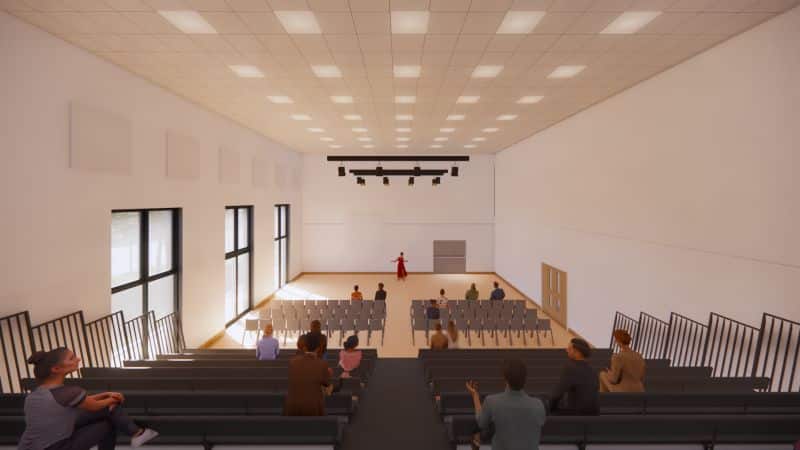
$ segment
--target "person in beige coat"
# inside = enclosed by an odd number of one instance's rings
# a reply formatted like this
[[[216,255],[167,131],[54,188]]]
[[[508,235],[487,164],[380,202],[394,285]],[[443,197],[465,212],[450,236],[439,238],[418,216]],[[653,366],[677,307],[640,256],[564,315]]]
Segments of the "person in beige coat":
[[[612,356],[610,368],[600,372],[599,377],[600,392],[644,392],[643,380],[645,375],[646,368],[646,364],[641,355],[630,348],[631,337],[627,331],[620,329],[614,331],[613,335],[621,350]]]

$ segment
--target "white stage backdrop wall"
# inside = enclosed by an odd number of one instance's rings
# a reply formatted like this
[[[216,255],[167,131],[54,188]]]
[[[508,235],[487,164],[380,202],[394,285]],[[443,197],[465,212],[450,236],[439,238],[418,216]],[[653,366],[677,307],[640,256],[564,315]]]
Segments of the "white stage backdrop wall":
[[[90,54],[6,14],[0,13],[0,171],[0,248],[4,249],[0,272],[0,316],[28,309],[35,324],[82,308],[88,321],[110,312],[110,226],[112,209],[179,207],[183,209],[183,255],[182,289],[184,326],[188,345],[198,345],[224,327],[224,206],[229,205],[254,205],[254,299],[261,299],[273,292],[273,208],[276,203],[292,203],[291,254],[301,255],[302,213],[300,202],[301,156],[220,116],[207,111]],[[292,276],[302,270],[300,256],[291,260]],[[263,170],[253,170],[254,159]],[[70,119],[75,120],[70,137]],[[283,176],[276,178],[276,166]]]
[[[800,320],[800,127],[796,126],[800,111],[800,9],[796,8],[617,96],[591,108],[497,155],[496,267],[499,274],[534,298],[540,298],[540,266],[543,261],[568,272],[569,325],[598,345],[608,345],[614,309],[636,316],[643,310],[667,320],[672,310],[705,321],[712,310],[758,326],[763,310]]]
[[[322,155],[305,155],[303,173],[303,232],[304,240],[303,269],[307,272],[390,272],[396,268],[390,261],[403,251],[410,262],[407,267],[410,272],[431,272],[433,268],[433,240],[467,240],[467,272],[493,271],[493,200],[493,156],[472,156],[470,163],[460,163],[460,177],[443,176],[440,186],[432,186],[430,177],[417,178],[415,186],[408,186],[406,177],[392,177],[390,186],[383,186],[380,178],[368,177],[366,186],[357,186],[354,176],[337,177],[338,163],[329,163]],[[382,163],[383,168],[412,168],[413,163]],[[346,163],[346,168],[374,168],[378,163]],[[446,163],[422,163],[423,168],[450,168]]]

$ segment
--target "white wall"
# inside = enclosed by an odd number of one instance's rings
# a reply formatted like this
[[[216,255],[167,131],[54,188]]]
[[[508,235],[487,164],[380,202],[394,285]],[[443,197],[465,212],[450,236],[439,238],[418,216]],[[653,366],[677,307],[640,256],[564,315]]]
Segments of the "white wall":
[[[763,310],[800,320],[800,126],[800,9],[796,8],[496,155],[496,272],[536,299],[540,294],[540,264],[545,261],[569,273],[569,326],[599,345],[608,342],[614,309],[638,316],[640,309],[666,319],[672,310],[705,321],[712,310],[758,325]]]
[[[440,186],[432,187],[430,177],[420,178],[413,187],[407,185],[407,178],[394,177],[390,186],[383,186],[380,179],[373,177],[367,178],[367,186],[358,186],[352,176],[337,177],[337,163],[328,163],[323,155],[304,155],[303,210],[303,229],[304,243],[303,266],[305,272],[392,272],[396,267],[389,261],[404,251],[409,262],[407,267],[410,272],[431,272],[433,268],[433,240],[467,240],[467,270],[472,272],[493,271],[494,234],[493,229],[493,156],[473,155],[468,163],[460,163],[460,177],[443,176]],[[411,168],[415,163],[383,163],[383,168]],[[446,163],[424,163],[423,168],[448,168]],[[374,168],[377,163],[359,163],[346,168]]]
[[[255,205],[254,255],[255,261],[254,298],[258,301],[273,292],[273,204],[292,203],[294,224],[301,224],[300,183],[301,157],[248,130],[177,97],[125,71],[0,12],[0,210],[0,245],[3,255],[0,270],[0,316],[28,309],[35,323],[83,308],[89,320],[110,312],[110,222],[112,209],[170,207],[183,207],[183,318],[188,345],[200,344],[224,327],[224,205]],[[117,175],[69,168],[69,102],[77,101],[128,119],[132,124],[131,175]],[[199,178],[190,182],[166,179],[166,139],[167,129],[192,137],[199,145]],[[220,184],[218,150],[222,145],[240,152],[240,182]],[[269,168],[279,165],[287,170],[282,182],[269,181],[264,188],[252,186],[252,161],[255,156],[264,160]],[[292,228],[292,254],[301,255],[301,225]],[[292,276],[302,270],[300,257],[292,259]]]

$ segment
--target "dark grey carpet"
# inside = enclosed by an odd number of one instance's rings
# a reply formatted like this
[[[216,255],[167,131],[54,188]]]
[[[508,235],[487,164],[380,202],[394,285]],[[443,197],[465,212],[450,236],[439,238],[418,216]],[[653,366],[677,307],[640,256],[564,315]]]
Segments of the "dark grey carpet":
[[[420,362],[414,358],[383,358],[377,360],[375,368],[358,410],[346,430],[341,450],[446,450],[451,448],[447,440],[446,431],[436,411],[433,399],[425,384]]]

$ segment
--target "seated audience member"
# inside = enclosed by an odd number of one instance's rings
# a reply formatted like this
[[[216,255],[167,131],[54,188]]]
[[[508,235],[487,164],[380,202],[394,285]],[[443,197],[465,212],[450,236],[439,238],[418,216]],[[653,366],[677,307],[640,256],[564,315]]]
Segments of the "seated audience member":
[[[320,344],[317,350],[320,357],[324,356],[327,350],[328,337],[322,333],[321,322],[318,320],[313,320],[310,325],[310,331],[306,334],[315,336],[320,340]]]
[[[362,356],[361,350],[358,350],[359,340],[356,335],[351,335],[344,341],[344,349],[339,352],[339,365],[342,369],[341,378],[349,378],[354,375],[356,375],[355,371],[360,367]]]
[[[440,307],[442,307],[446,305],[448,299],[445,294],[445,290],[444,289],[440,289],[438,300],[438,303]]]
[[[440,312],[439,307],[436,300],[430,300],[430,305],[426,309],[426,316],[428,320],[440,320]]]
[[[330,394],[331,384],[331,372],[327,362],[319,357],[319,348],[322,342],[316,334],[308,333],[302,341],[297,341],[302,353],[292,357],[289,362],[288,379],[289,383],[284,405],[283,416],[325,416],[325,404],[324,397],[326,393]]]
[[[378,290],[376,291],[374,296],[374,300],[379,301],[385,301],[387,297],[387,293],[384,289],[384,284],[379,282],[378,286]]]
[[[274,360],[278,357],[279,351],[279,341],[273,337],[273,324],[267,324],[264,329],[264,334],[257,344],[257,349],[256,354],[258,360]]]
[[[442,332],[442,328],[441,324],[437,322],[435,325],[435,330],[434,334],[430,338],[430,348],[433,350],[446,350],[448,347],[448,339],[446,335]]]
[[[523,390],[527,376],[527,370],[525,364],[521,361],[516,359],[503,362],[503,377],[506,383],[506,390],[501,393],[488,395],[481,406],[477,383],[471,381],[467,383],[467,389],[472,397],[478,427],[482,430],[487,431],[492,427],[494,431],[491,442],[492,450],[538,450],[542,426],[546,419],[546,407],[540,399],[528,396]]]
[[[447,325],[447,329],[448,347],[450,349],[456,349],[460,348],[460,344],[459,333],[455,325],[455,321],[450,320]]]
[[[17,447],[21,450],[87,450],[95,446],[100,450],[114,450],[116,443],[117,434],[122,433],[131,436],[131,446],[139,447],[156,437],[158,433],[151,429],[139,426],[127,415],[122,405],[126,399],[121,393],[109,392],[90,395],[83,389],[73,385],[65,386],[64,381],[67,375],[78,370],[80,359],[69,349],[62,347],[47,352],[41,351],[36,352],[28,359],[28,363],[34,365],[34,373],[38,387],[25,397],[24,408],[26,427]]]
[[[639,353],[634,351],[630,348],[631,336],[626,330],[619,329],[614,331],[613,336],[620,348],[620,351],[612,356],[610,368],[600,372],[599,377],[600,392],[644,392],[643,378],[644,378],[646,367],[645,361]]]
[[[351,294],[351,300],[358,301],[364,300],[363,299],[363,295],[359,290],[359,286],[355,284],[354,289],[354,290]]]
[[[597,415],[599,410],[598,403],[598,377],[586,360],[591,354],[590,346],[585,340],[578,338],[573,338],[566,349],[569,360],[562,372],[557,386],[550,396],[551,402],[550,408],[552,412],[564,415]],[[560,401],[565,397],[566,406],[562,408]]]
[[[306,334],[304,334],[299,336],[297,343],[296,355],[301,355],[305,352],[304,350],[306,347]]]
[[[494,285],[494,289],[492,291],[490,295],[490,300],[504,300],[505,296],[505,293],[503,289],[499,287],[499,283],[495,281],[493,284]]]
[[[476,287],[475,283],[472,283],[469,290],[465,292],[465,300],[469,300],[473,301],[478,300],[479,296],[479,292],[476,288]]]

